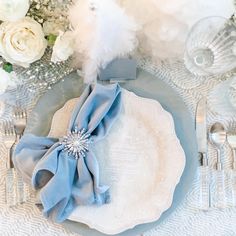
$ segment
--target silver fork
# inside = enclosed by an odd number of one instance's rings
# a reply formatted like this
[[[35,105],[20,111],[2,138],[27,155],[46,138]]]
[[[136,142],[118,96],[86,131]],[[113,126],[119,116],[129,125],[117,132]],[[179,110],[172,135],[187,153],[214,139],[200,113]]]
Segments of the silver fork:
[[[14,127],[16,135],[16,141],[14,146],[17,145],[24,132],[26,126],[27,120],[27,114],[26,110],[18,107],[17,106],[14,110],[14,115],[13,113],[14,121]],[[29,188],[23,181],[22,177],[18,175],[17,178],[17,200],[19,203],[23,203],[27,201],[29,197]]]
[[[15,108],[14,111],[14,116],[13,114],[14,120],[14,127],[17,137],[16,143],[18,143],[20,139],[24,132],[26,126],[27,118],[27,113],[25,109],[17,108]]]
[[[13,206],[17,204],[17,200],[16,179],[16,172],[13,166],[11,158],[12,154],[12,148],[16,140],[16,136],[14,128],[11,122],[7,121],[4,121],[3,124],[3,134],[4,136],[3,141],[7,150],[7,155],[6,164],[7,170],[5,180],[6,193],[5,191],[6,204],[9,206]]]

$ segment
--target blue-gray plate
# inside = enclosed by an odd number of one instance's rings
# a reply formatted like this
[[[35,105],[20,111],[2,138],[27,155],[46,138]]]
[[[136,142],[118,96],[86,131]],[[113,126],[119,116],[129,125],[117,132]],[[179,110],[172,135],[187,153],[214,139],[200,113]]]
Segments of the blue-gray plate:
[[[153,99],[158,100],[165,109],[172,114],[175,124],[176,133],[185,152],[186,158],[186,165],[180,181],[175,190],[172,204],[170,208],[162,214],[162,216],[157,221],[139,225],[134,228],[118,234],[120,236],[131,236],[141,234],[153,228],[173,213],[176,208],[183,200],[186,194],[191,187],[197,169],[198,161],[196,135],[195,136],[194,122],[185,104],[179,95],[167,84],[162,80],[141,69],[138,69],[138,76],[137,80],[131,80],[121,84],[122,87],[135,93],[140,96]],[[65,78],[65,80],[58,83],[50,90],[45,93],[40,99],[29,117],[29,121],[25,132],[36,134],[34,135],[47,135],[50,129],[52,119],[55,112],[62,107],[70,99],[80,96],[84,88],[82,79],[74,72]],[[67,228],[84,236],[104,236],[104,234],[92,229],[85,225],[77,222],[66,221],[62,224]]]

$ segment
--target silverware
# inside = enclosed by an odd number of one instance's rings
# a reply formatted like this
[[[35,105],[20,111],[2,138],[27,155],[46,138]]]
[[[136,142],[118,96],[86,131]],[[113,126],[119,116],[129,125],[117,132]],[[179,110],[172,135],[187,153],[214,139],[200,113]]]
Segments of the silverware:
[[[5,121],[4,123],[3,121],[3,134],[4,136],[3,141],[7,150],[7,155],[6,164],[7,170],[5,180],[5,184],[6,190],[5,195],[6,203],[8,206],[12,206],[16,205],[17,202],[16,197],[17,193],[16,192],[16,188],[15,184],[16,178],[16,172],[13,166],[11,158],[12,152],[12,148],[16,140],[16,136],[15,131],[13,126],[9,121]]]
[[[201,157],[202,165],[204,166],[208,166],[207,151],[207,135],[206,116],[206,109],[207,103],[205,98],[202,98],[198,103],[197,107],[196,116],[196,132],[198,147],[198,152],[200,153]]]
[[[233,159],[232,168],[234,170],[236,170],[236,134],[234,133],[227,133],[227,140],[232,150],[233,155]]]
[[[14,127],[17,137],[17,142],[16,140],[17,144],[19,140],[23,134],[26,126],[27,118],[27,114],[25,109],[17,108],[15,108],[13,118],[14,116]]]
[[[229,169],[230,175],[229,174],[230,181],[231,199],[230,203],[232,206],[236,206],[236,134],[234,133],[229,132],[228,134],[227,132],[227,140],[232,150],[233,158],[232,164],[232,168],[230,171]]]
[[[200,156],[201,166],[199,167],[200,181],[201,186],[200,187],[200,200],[199,198],[200,204],[200,208],[206,210],[210,207],[210,176],[208,163],[207,150],[207,126],[206,122],[207,104],[206,98],[202,98],[198,103],[196,113],[196,119],[195,123],[198,148],[198,152]]]
[[[226,141],[226,135],[227,137],[226,131],[224,127],[221,123],[217,122],[218,123],[215,123],[211,126],[209,134],[209,138],[212,143],[216,148],[217,152],[216,171],[216,179],[214,191],[214,197],[215,195],[214,203],[215,207],[219,208],[223,208],[226,207],[226,201],[227,199],[226,194],[225,181],[226,177],[225,176],[225,172],[223,169],[221,157],[221,152],[224,145]]]
[[[221,152],[222,149],[224,144],[225,144],[227,135],[226,131],[224,127],[221,123],[217,122],[212,125],[210,129],[209,136],[210,140],[215,147],[216,147],[217,151],[217,157],[216,168],[217,170],[221,170],[222,169]]]
[[[26,126],[27,120],[27,114],[26,110],[18,107],[14,109],[14,116],[13,114],[14,120],[14,127],[16,135],[16,141],[14,146],[17,145],[24,132]],[[26,202],[29,196],[29,188],[23,181],[22,177],[18,175],[17,178],[17,199],[18,203],[22,203]]]

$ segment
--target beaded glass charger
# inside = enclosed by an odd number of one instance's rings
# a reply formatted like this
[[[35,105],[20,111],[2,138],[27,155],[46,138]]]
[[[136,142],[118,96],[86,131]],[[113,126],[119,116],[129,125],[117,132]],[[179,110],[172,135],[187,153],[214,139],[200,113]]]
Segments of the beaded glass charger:
[[[140,69],[138,72],[138,79],[133,81],[128,81],[122,84],[123,87],[143,97],[151,98],[160,102],[163,107],[173,115],[175,126],[175,131],[180,141],[185,153],[186,159],[186,166],[180,182],[176,188],[172,202],[173,193],[181,175],[184,164],[182,157],[184,156],[182,149],[174,148],[178,146],[177,139],[173,140],[164,133],[166,132],[163,128],[161,132],[166,139],[163,143],[162,151],[157,155],[163,155],[168,158],[163,158],[163,162],[166,167],[161,170],[172,173],[169,176],[172,181],[171,189],[168,189],[162,181],[155,180],[157,189],[151,188],[152,193],[146,192],[136,206],[127,210],[123,209],[122,212],[119,208],[113,208],[113,213],[116,209],[118,213],[116,221],[108,220],[112,213],[103,209],[109,208],[109,204],[102,209],[93,209],[94,215],[85,207],[76,209],[70,218],[73,220],[86,223],[87,225],[80,223],[67,220],[64,225],[72,230],[84,235],[93,235],[116,234],[123,231],[120,235],[135,235],[143,232],[157,225],[170,214],[179,204],[188,190],[192,182],[197,165],[197,151],[194,130],[194,124],[188,111],[183,102],[176,93],[161,80]],[[63,126],[59,129],[52,124],[53,115],[69,100],[80,95],[84,87],[81,80],[76,74],[72,73],[65,81],[59,83],[50,91],[41,98],[33,111],[26,130],[37,135],[48,135],[51,126],[50,136],[63,134]],[[156,124],[152,120],[155,115],[162,114],[157,120],[156,126],[162,126],[168,128],[173,137],[174,128],[171,116],[159,106],[154,114],[150,115],[150,123]],[[160,104],[150,99],[143,99],[127,91],[123,95],[129,103],[132,101],[141,105],[147,105],[147,101],[153,105],[148,108],[150,109]],[[128,199],[123,199],[123,203],[122,207],[129,208],[129,204],[133,205]],[[150,157],[151,164],[158,167],[158,161]],[[65,106],[62,110],[69,113],[72,106]],[[153,170],[154,176],[159,179],[161,175],[155,174],[162,169]],[[117,137],[115,132],[111,132],[110,139]],[[97,150],[98,156],[104,157],[100,151],[99,152],[99,144]],[[141,163],[143,167],[150,168],[150,165],[145,165],[145,161]],[[121,118],[115,125],[119,125],[123,126]],[[104,210],[104,221],[99,217]],[[108,139],[103,142],[109,146]],[[149,212],[151,205],[156,206]],[[115,194],[115,190],[111,188],[111,192]],[[145,207],[148,207],[147,213],[145,213]],[[138,180],[145,179],[145,175]],[[166,119],[167,126],[163,125]],[[122,171],[126,165],[121,166]],[[153,193],[156,198],[149,195]],[[100,168],[102,173],[104,168]],[[167,188],[167,193],[163,194]],[[158,195],[158,192],[164,192]],[[148,145],[152,146],[149,141]],[[166,183],[167,187],[170,184]]]

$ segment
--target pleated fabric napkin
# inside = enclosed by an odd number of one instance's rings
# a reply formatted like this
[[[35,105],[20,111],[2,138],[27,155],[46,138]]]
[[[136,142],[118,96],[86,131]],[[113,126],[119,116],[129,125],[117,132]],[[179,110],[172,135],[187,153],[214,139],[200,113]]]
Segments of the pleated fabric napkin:
[[[91,147],[97,142],[105,137],[120,112],[121,102],[121,89],[118,84],[114,84],[105,86],[97,84],[87,86],[80,98],[72,114],[68,129],[67,136],[58,138],[40,137],[30,134],[24,135],[17,146],[15,151],[13,160],[14,164],[21,174],[26,182],[31,182],[35,189],[40,189],[40,197],[43,207],[44,215],[57,222],[61,222],[66,220],[75,207],[79,205],[102,204],[109,202],[109,187],[101,185],[99,181],[99,165]]]

